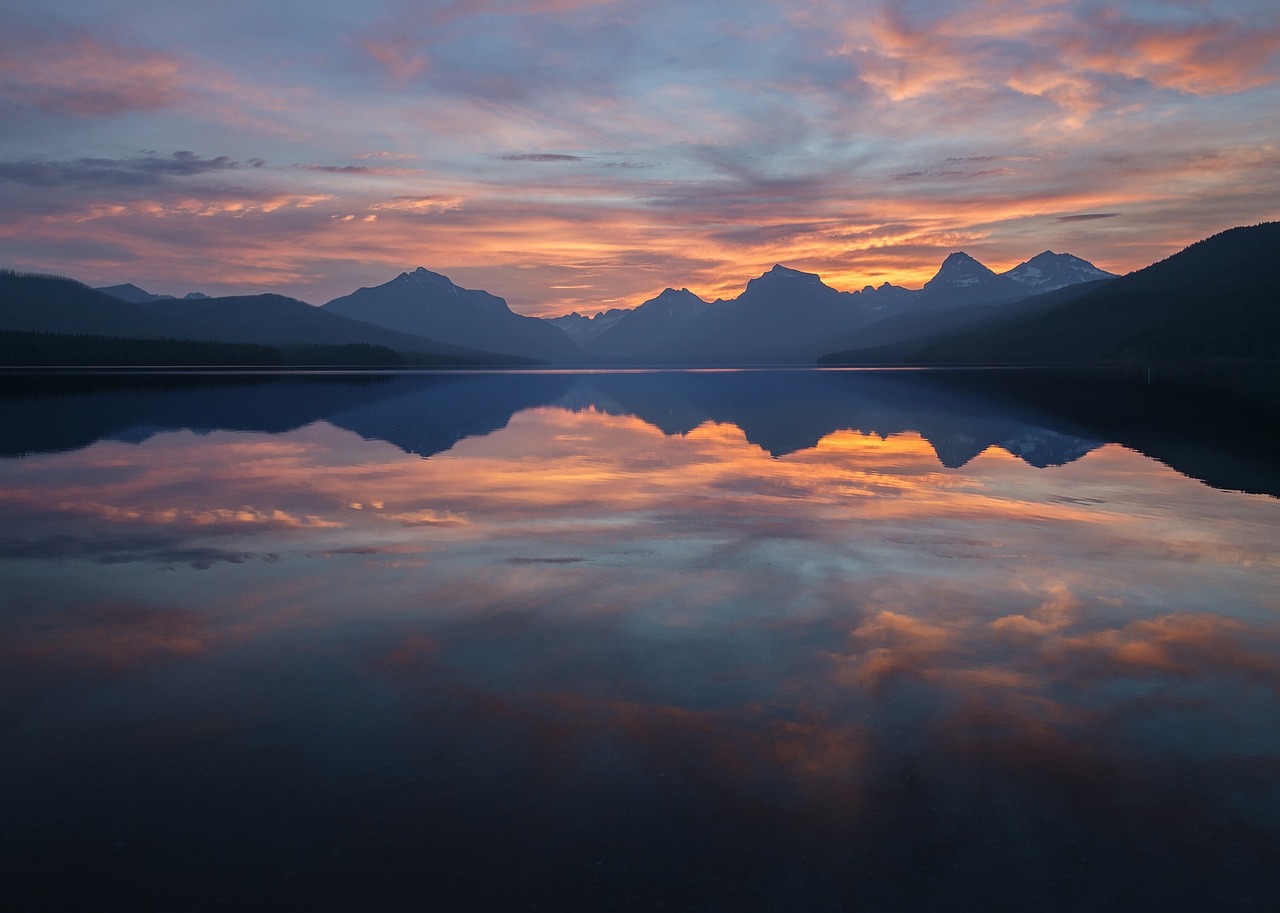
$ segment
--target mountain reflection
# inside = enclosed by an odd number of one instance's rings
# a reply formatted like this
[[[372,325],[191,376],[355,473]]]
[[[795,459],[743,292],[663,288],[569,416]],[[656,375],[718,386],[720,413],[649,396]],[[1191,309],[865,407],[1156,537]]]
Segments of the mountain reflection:
[[[321,420],[424,457],[446,452],[460,440],[497,431],[523,410],[548,406],[634,416],[670,435],[686,434],[707,422],[734,425],[752,442],[775,457],[808,449],[838,429],[885,437],[916,431],[929,442],[943,467],[960,468],[990,447],[998,447],[1038,468],[1075,461],[1109,440],[1127,445],[1218,487],[1280,495],[1280,484],[1272,471],[1275,409],[1244,413],[1222,408],[1221,398],[1169,395],[1152,405],[1150,393],[1123,379],[1093,378],[1084,386],[1068,373],[1054,378],[1050,396],[1026,396],[1028,390],[1045,391],[1015,374],[920,372],[746,370],[728,371],[546,372],[253,376],[211,375],[9,377],[0,381],[0,456],[67,451],[104,439],[138,442],[164,430],[234,430],[283,433]]]
[[[1153,911],[1275,907],[1280,693],[1280,559],[1272,545],[1280,501],[1202,485],[1053,411],[1022,385],[997,389],[922,373],[794,372],[455,374],[272,378],[58,379],[0,397],[5,452],[29,455],[0,462],[0,754],[0,881],[19,909],[93,909],[127,895],[137,909],[240,910],[271,896],[279,909],[832,910],[1000,909]]]

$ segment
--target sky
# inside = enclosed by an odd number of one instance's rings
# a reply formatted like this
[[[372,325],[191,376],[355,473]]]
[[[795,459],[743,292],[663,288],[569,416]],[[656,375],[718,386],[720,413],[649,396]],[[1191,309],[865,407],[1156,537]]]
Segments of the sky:
[[[1071,252],[1117,274],[1139,269],[1221,229],[1280,218],[1280,9],[1274,0],[909,0],[892,4],[867,0],[446,0],[369,2],[244,0],[180,7],[164,0],[0,1],[0,267],[68,275],[96,286],[128,281],[165,294],[281,292],[317,304],[421,266],[505,297],[517,312],[542,316],[636,305],[669,287],[687,287],[705,298],[732,297],[775,262],[814,273],[842,291],[888,282],[919,288],[951,251],[963,250],[1000,272],[1046,249]]]

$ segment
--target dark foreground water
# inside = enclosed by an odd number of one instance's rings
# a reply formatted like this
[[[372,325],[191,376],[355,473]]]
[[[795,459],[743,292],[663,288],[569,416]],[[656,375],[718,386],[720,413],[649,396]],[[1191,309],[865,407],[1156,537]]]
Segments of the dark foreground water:
[[[1280,901],[1280,469],[1272,445],[1274,410],[1140,385],[889,373],[803,372],[456,374],[350,378],[10,378],[0,389],[0,902],[2,910],[317,910],[1272,911]]]

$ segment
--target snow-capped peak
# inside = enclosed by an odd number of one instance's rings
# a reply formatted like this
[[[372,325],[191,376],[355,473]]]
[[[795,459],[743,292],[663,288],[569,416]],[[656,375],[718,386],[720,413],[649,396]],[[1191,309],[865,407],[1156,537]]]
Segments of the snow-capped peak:
[[[926,284],[925,288],[947,287],[952,288],[967,288],[995,277],[995,273],[965,252],[954,252],[945,259],[937,274]]]
[[[1114,275],[1098,268],[1090,262],[1066,253],[1060,254],[1047,250],[1020,264],[1002,275],[1038,292],[1049,292],[1072,285],[1115,277]]]

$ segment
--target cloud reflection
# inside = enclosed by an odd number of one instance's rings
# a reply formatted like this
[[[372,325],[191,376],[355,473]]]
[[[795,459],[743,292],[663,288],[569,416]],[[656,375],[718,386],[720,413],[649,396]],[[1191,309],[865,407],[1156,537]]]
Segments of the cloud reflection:
[[[1259,543],[1269,543],[1279,501],[1209,488],[1117,444],[1040,469],[996,446],[948,467],[920,433],[838,430],[778,456],[726,420],[665,429],[619,409],[542,405],[477,425],[472,435],[428,456],[323,420],[276,434],[230,430],[138,433],[139,443],[104,440],[71,452],[0,461],[0,499],[9,525],[0,545],[0,580],[14,604],[0,618],[0,701],[11,781],[23,786],[10,804],[23,839],[10,858],[76,867],[97,861],[95,842],[66,864],[58,841],[127,831],[130,872],[170,871],[164,843],[181,846],[191,869],[206,874],[204,860],[237,859],[250,892],[279,883],[283,848],[363,885],[371,866],[406,895],[470,897],[500,869],[494,905],[591,906],[617,896],[686,907],[688,885],[744,910],[763,896],[827,907],[870,902],[892,910],[1027,895],[1051,881],[1069,885],[1062,909],[1105,903],[1115,885],[1151,876],[1143,898],[1163,906],[1207,902],[1223,882],[1269,899],[1257,878],[1275,841],[1280,560]]]

